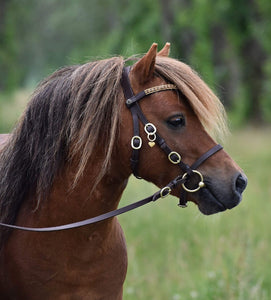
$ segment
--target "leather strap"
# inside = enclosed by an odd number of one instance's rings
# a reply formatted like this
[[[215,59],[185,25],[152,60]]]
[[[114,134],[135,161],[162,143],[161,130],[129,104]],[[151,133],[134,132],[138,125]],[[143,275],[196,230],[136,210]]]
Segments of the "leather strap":
[[[215,154],[217,152],[223,149],[223,147],[219,144],[216,145],[205,153],[195,162],[191,165],[191,169],[195,170],[196,169],[206,160],[211,156]]]
[[[81,221],[67,224],[58,226],[48,227],[37,228],[33,227],[27,227],[8,224],[0,223],[0,227],[1,226],[12,229],[35,232],[51,232],[72,229],[88,225],[102,221],[130,211],[147,204],[153,201],[153,202],[168,195],[169,195],[170,191],[178,185],[184,183],[186,180],[178,176],[168,184],[168,185],[152,195],[146,198],[118,209],[103,214],[98,216]],[[166,190],[166,188],[170,189],[168,194],[163,194],[163,190]]]
[[[134,96],[134,95],[130,82],[128,74],[129,74],[131,67],[129,66],[130,67],[125,67],[123,68],[123,72],[122,76],[121,83],[123,90],[123,94],[124,92],[125,99],[128,99]]]
[[[76,228],[88,225],[105,220],[124,213],[144,205],[152,201],[154,201],[158,199],[153,200],[153,196],[149,197],[144,199],[126,206],[118,209],[92,218],[77,222],[71,223],[64,225],[49,227],[37,228],[31,227],[27,227],[12,225],[1,223],[0,224],[2,226],[9,228],[27,231],[42,232],[49,232],[65,230],[69,229]]]
[[[131,67],[125,67],[123,70],[123,75],[121,80],[121,84],[122,86],[125,99],[129,99],[133,97],[134,95],[130,82],[128,74],[129,74]],[[141,178],[138,174],[139,153],[139,149],[134,149],[133,147],[132,154],[132,155],[130,159],[131,167],[133,173],[136,178],[141,179]],[[140,137],[140,130],[137,112],[136,106],[132,106],[130,109],[132,115],[133,125],[133,133],[134,137]]]
[[[138,174],[139,155],[139,149],[137,149],[133,148],[132,155],[130,159],[131,167],[132,170],[134,175],[136,178],[141,179],[141,178]],[[136,137],[141,139],[140,134],[140,129],[138,117],[137,112],[137,106],[133,106],[130,110],[131,110],[133,122],[133,131],[134,137]]]

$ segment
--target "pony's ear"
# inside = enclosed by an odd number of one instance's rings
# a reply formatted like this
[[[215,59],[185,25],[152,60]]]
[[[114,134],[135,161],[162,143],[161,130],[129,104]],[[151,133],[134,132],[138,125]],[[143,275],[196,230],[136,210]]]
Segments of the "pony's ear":
[[[153,43],[149,50],[133,67],[131,72],[136,78],[138,82],[144,83],[151,79],[153,75],[155,67],[155,61],[157,53],[157,44]]]
[[[163,48],[163,49],[160,50],[157,55],[160,56],[168,57],[170,52],[170,44],[168,41]]]

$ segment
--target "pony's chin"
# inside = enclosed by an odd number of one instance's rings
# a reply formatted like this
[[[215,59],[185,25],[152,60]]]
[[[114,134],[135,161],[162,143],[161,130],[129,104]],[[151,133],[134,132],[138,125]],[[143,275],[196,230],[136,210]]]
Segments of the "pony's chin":
[[[199,209],[201,213],[205,215],[209,215],[221,212],[226,210],[227,208],[224,204],[217,199],[209,189],[205,188],[203,188],[200,192],[200,200],[197,204]]]

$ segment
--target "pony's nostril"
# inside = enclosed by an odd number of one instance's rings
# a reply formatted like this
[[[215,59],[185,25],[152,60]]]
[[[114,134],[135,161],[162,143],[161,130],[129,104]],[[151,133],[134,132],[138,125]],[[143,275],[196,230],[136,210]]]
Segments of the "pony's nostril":
[[[247,185],[247,178],[243,175],[241,174],[240,173],[236,179],[235,185],[236,191],[241,194],[242,194],[242,193],[245,189]]]

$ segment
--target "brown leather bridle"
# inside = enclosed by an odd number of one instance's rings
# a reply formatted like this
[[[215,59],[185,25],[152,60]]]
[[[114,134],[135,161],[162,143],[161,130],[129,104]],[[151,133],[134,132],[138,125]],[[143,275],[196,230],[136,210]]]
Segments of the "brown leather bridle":
[[[221,145],[217,144],[205,153],[194,163],[190,166],[186,164],[182,161],[181,156],[178,152],[172,151],[165,141],[157,132],[156,126],[148,121],[142,111],[139,105],[139,100],[151,94],[163,91],[172,90],[177,90],[177,87],[173,84],[166,84],[153,87],[140,92],[138,94],[134,95],[129,78],[130,67],[125,67],[123,70],[123,74],[121,82],[126,102],[127,108],[131,111],[133,122],[133,136],[131,140],[132,153],[131,162],[132,173],[138,178],[140,178],[138,172],[139,154],[142,144],[142,140],[140,136],[140,131],[139,120],[143,123],[145,132],[147,136],[149,146],[152,147],[156,144],[164,151],[171,163],[179,166],[183,174],[178,176],[157,192],[146,198],[126,206],[92,218],[81,221],[58,226],[38,228],[20,226],[2,223],[0,225],[7,228],[39,232],[48,232],[64,230],[81,227],[87,225],[102,221],[124,213],[151,202],[168,196],[174,188],[181,184],[182,186],[178,205],[181,207],[187,207],[186,192],[192,193],[195,192],[202,188],[206,188],[204,183],[203,176],[197,169],[201,164],[211,156],[223,148]],[[193,188],[188,188],[185,184],[196,176],[198,177],[198,184]]]
[[[156,144],[163,150],[172,164],[178,165],[183,172],[183,175],[179,176],[175,179],[177,184],[181,184],[182,188],[178,206],[183,207],[187,207],[186,194],[188,192],[193,193],[204,187],[205,187],[202,174],[196,170],[201,164],[211,156],[223,148],[221,145],[217,144],[204,154],[194,163],[190,166],[183,162],[181,156],[178,152],[174,151],[167,145],[165,141],[157,132],[155,125],[149,122],[142,111],[139,104],[139,100],[151,94],[163,91],[172,90],[178,90],[175,84],[166,84],[153,87],[142,91],[135,95],[134,95],[129,78],[129,74],[131,67],[125,67],[123,71],[122,82],[123,91],[126,99],[126,105],[131,112],[133,121],[133,136],[131,140],[132,153],[131,162],[131,166],[134,176],[140,179],[141,178],[138,174],[139,152],[142,145],[142,141],[140,134],[139,122],[141,121],[144,126],[144,130],[147,136],[149,146],[152,147]],[[196,175],[198,178],[198,185],[193,188],[189,188],[184,184]],[[168,184],[167,186],[163,188],[163,193],[164,197],[172,191]]]

